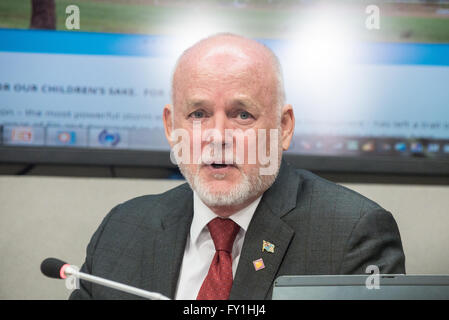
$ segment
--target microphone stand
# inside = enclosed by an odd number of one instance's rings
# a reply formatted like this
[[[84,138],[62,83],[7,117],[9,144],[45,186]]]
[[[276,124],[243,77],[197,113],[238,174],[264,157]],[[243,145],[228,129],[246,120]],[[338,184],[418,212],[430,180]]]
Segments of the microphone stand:
[[[68,264],[63,270],[64,274],[68,275],[101,285],[122,291],[142,297],[153,300],[170,300],[169,298],[161,294],[144,290],[127,285],[109,280],[105,279],[95,276],[80,272]]]

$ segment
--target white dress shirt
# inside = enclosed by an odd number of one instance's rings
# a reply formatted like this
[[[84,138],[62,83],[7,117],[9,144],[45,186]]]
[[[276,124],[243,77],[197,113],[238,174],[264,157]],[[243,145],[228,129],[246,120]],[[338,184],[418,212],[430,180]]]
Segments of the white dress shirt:
[[[214,212],[205,205],[194,191],[194,211],[193,218],[185,249],[179,277],[175,299],[180,300],[195,300],[203,282],[208,273],[209,268],[216,251],[212,238],[206,225],[217,216]],[[232,264],[233,278],[235,275],[245,235],[253,215],[261,199],[261,196],[247,207],[232,215],[229,218],[239,225],[240,229],[233,244],[232,255],[233,260]]]

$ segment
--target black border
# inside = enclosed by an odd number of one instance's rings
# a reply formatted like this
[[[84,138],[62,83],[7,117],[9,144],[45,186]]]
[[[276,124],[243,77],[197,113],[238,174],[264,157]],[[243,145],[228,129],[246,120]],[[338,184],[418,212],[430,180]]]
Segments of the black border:
[[[159,301],[142,300],[112,301],[101,300],[93,301],[17,300],[0,301],[0,306],[4,313],[9,312],[16,317],[24,316],[28,318],[33,318],[40,314],[46,319],[58,319],[69,316],[78,319],[84,319],[88,317],[104,318],[112,314],[113,318],[126,319],[135,315],[141,317],[142,313],[149,319],[191,319],[195,320],[202,319],[252,319],[256,320],[263,319],[336,319],[340,318],[347,319],[374,319],[385,318],[386,315],[400,318],[416,316],[442,315],[447,314],[448,300],[364,300],[356,301],[344,300],[340,301],[330,300],[323,301],[315,300],[302,301],[298,300],[272,300],[262,301],[258,300],[252,301],[247,300],[233,301],[197,301],[193,300]],[[240,313],[236,314],[229,314],[225,312],[217,312],[215,316],[207,315],[189,315],[184,313],[185,308],[196,307],[217,307],[221,310],[226,310],[229,305],[250,307],[259,309],[263,308],[265,312],[257,315]]]

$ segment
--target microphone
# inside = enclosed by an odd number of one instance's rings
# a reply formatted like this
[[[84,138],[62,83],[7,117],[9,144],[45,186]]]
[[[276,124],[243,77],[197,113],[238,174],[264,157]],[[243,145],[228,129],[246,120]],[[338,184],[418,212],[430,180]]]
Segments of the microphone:
[[[142,297],[153,300],[170,300],[169,298],[161,294],[144,290],[127,285],[88,274],[86,273],[80,272],[75,268],[69,264],[63,261],[56,258],[46,258],[41,264],[40,268],[42,273],[47,276],[51,278],[61,279],[65,279],[69,276],[73,276],[77,278],[81,279],[111,288],[121,291],[136,295]]]

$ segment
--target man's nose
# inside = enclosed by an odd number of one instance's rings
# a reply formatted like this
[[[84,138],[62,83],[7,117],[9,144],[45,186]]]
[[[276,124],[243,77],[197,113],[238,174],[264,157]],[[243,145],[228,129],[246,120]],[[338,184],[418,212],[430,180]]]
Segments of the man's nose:
[[[214,115],[213,127],[215,131],[221,135],[223,145],[225,142],[225,133],[226,129],[229,129],[229,123],[226,114],[223,112],[216,112]]]

